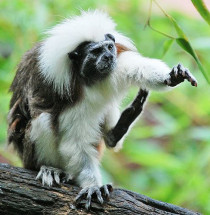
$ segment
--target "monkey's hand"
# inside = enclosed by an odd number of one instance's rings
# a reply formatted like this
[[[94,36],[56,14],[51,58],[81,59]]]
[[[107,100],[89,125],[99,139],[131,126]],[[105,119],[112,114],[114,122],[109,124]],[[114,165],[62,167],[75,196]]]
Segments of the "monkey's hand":
[[[84,188],[80,191],[75,200],[76,207],[77,206],[84,203],[81,201],[84,199],[85,207],[88,211],[89,210],[93,196],[96,197],[97,201],[101,204],[105,203],[104,202],[104,199],[109,199],[110,193],[113,189],[112,185],[110,184],[106,184],[101,187],[97,186],[95,186]]]
[[[189,70],[185,68],[180,64],[177,64],[179,65],[173,67],[172,71],[169,73],[170,77],[165,80],[164,83],[169,86],[173,87],[179,84],[185,80],[185,79],[191,83],[191,85],[197,87],[197,82],[193,75],[191,74]]]

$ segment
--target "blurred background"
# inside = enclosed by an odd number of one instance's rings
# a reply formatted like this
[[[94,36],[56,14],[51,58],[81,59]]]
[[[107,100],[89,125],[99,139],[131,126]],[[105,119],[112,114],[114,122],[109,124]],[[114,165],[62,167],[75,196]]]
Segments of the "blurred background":
[[[74,0],[38,0],[34,1],[22,0],[0,0],[0,7],[0,162],[7,162],[16,166],[21,166],[20,160],[13,154],[6,149],[7,114],[11,95],[8,91],[15,74],[16,67],[22,55],[38,41],[44,38],[43,32],[63,19],[72,15],[79,14],[80,9],[98,8],[107,11],[113,18],[118,25],[117,29],[133,39],[138,49],[144,56],[162,59],[171,67],[180,62],[191,70],[198,81],[198,87],[196,88],[185,82],[175,89],[169,92],[152,92],[143,114],[127,137],[123,148],[118,154],[106,149],[101,168],[103,174],[104,182],[113,182],[116,186],[128,189],[151,197],[160,200],[188,208],[206,214],[210,214],[210,86],[199,69],[194,59],[186,52],[176,42],[153,30],[149,27],[145,27],[149,14],[150,1],[146,0],[94,0],[90,1]],[[159,5],[176,20],[180,27],[185,33],[203,65],[207,75],[210,79],[210,27],[200,15],[190,0],[158,0]],[[153,2],[151,13],[151,25],[156,29],[177,38],[177,33],[172,23]],[[123,102],[122,109],[132,101],[139,89],[133,88]],[[210,8],[210,1],[205,1],[208,8]]]

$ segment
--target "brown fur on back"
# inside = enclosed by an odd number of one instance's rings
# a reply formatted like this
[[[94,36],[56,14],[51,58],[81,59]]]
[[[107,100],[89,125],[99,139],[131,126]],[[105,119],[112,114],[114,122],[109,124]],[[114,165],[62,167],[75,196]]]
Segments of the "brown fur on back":
[[[51,126],[56,134],[59,128],[58,117],[60,113],[68,107],[73,105],[77,103],[82,97],[82,87],[76,74],[73,74],[77,71],[72,71],[72,77],[70,85],[71,87],[71,98],[67,89],[62,96],[55,92],[52,83],[46,82],[44,78],[40,72],[38,64],[38,54],[41,44],[37,44],[37,45],[27,52],[23,57],[19,65],[18,66],[17,71],[11,86],[10,90],[13,94],[10,103],[10,111],[8,115],[8,121],[9,125],[8,132],[8,144],[13,143],[14,147],[18,152],[21,158],[24,162],[24,167],[36,168],[29,160],[33,161],[34,151],[34,143],[29,143],[30,141],[27,132],[31,133],[30,132],[30,124],[31,120],[35,118],[44,112],[50,113],[52,117],[51,120]],[[27,156],[28,158],[24,157]]]

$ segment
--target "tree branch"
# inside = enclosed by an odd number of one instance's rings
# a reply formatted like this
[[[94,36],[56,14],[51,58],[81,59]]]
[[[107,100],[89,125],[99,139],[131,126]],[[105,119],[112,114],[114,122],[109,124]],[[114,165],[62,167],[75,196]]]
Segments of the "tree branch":
[[[76,209],[74,205],[74,200],[80,188],[74,185],[64,184],[59,187],[48,187],[42,186],[40,182],[35,180],[36,172],[17,167],[13,167],[7,164],[0,164],[0,214],[13,215],[22,214],[20,215],[29,214],[33,215],[46,214],[54,215],[65,214],[78,215],[97,214],[104,215],[108,214],[115,215],[136,215],[145,214],[143,215],[170,214],[195,215],[196,213],[180,207],[170,204],[151,199],[151,198],[127,190],[119,189],[115,189],[112,193],[109,201],[102,206],[95,201],[92,205],[91,210],[87,212],[86,210],[82,208]]]

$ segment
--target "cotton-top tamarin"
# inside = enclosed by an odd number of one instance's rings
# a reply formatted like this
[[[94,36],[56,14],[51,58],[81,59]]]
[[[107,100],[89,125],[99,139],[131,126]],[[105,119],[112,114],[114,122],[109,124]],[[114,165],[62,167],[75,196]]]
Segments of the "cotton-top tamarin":
[[[9,126],[8,131],[8,142],[13,144],[17,150],[23,162],[24,168],[39,170],[37,178],[42,180],[43,185],[51,186],[55,183],[59,184],[61,172],[65,172],[67,180],[74,180],[82,189],[75,200],[79,203],[83,197],[86,201],[86,209],[90,207],[92,195],[96,195],[99,202],[103,203],[105,197],[108,197],[111,190],[111,185],[102,185],[99,167],[101,151],[104,139],[108,146],[113,146],[110,131],[114,129],[120,117],[119,106],[120,102],[131,85],[139,86],[142,92],[141,97],[138,101],[143,105],[146,99],[148,90],[166,90],[177,85],[187,79],[193,86],[197,86],[197,82],[190,72],[179,64],[171,70],[166,64],[157,59],[152,59],[141,56],[130,39],[114,29],[116,25],[106,13],[99,11],[81,12],[81,15],[70,18],[57,25],[47,32],[48,36],[41,42],[37,44],[24,55],[18,67],[17,72],[10,89],[13,93],[10,105],[10,111],[8,115]],[[116,147],[121,148],[123,138],[118,142]]]

